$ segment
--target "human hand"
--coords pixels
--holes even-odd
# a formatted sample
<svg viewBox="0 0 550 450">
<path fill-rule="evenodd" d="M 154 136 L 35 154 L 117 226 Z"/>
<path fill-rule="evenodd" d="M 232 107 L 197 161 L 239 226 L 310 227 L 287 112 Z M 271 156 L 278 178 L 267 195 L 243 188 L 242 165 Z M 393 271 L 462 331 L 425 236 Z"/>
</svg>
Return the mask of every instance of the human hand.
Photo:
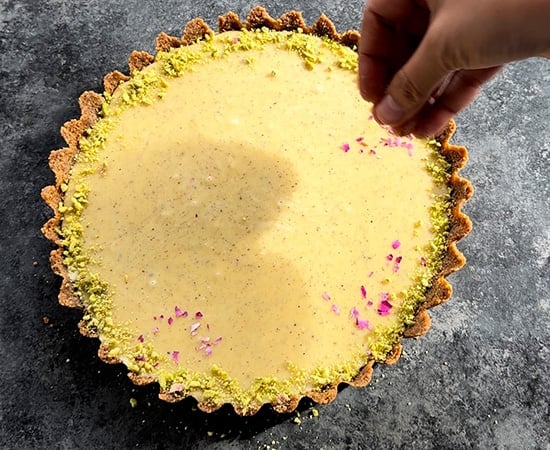
<svg viewBox="0 0 550 450">
<path fill-rule="evenodd" d="M 444 129 L 450 119 L 474 100 L 482 85 L 498 73 L 504 63 L 538 55 L 550 56 L 550 0 L 368 0 L 365 6 L 359 52 L 359 83 L 361 94 L 365 99 L 374 103 L 373 113 L 378 122 L 391 126 L 399 134 L 413 133 L 423 136 L 434 135 Z"/>
</svg>

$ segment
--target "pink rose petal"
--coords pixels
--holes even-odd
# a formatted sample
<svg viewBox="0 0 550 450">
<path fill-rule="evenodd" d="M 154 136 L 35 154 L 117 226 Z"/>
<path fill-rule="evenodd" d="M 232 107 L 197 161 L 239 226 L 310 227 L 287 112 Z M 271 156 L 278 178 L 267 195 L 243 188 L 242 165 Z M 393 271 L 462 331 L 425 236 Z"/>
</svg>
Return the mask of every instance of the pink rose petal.
<svg viewBox="0 0 550 450">
<path fill-rule="evenodd" d="M 192 335 L 196 334 L 197 331 L 201 325 L 201 323 L 198 323 L 198 322 L 191 325 L 190 331 Z"/>
<path fill-rule="evenodd" d="M 175 315 L 177 318 L 182 317 L 187 317 L 188 313 L 189 312 L 181 310 L 177 305 L 175 308 Z"/>
<path fill-rule="evenodd" d="M 171 317 L 169 317 L 167 321 L 168 325 L 172 325 L 173 321 L 173 318 Z"/>
<path fill-rule="evenodd" d="M 331 308 L 332 312 L 334 312 L 336 314 L 340 314 L 340 308 L 335 304 L 333 304 Z"/>
<path fill-rule="evenodd" d="M 359 312 L 356 307 L 353 307 L 350 311 L 350 316 L 354 318 L 358 318 L 359 316 Z"/>
<path fill-rule="evenodd" d="M 392 244 L 392 248 L 395 249 L 399 248 L 401 244 L 399 240 L 394 240 Z"/>
<path fill-rule="evenodd" d="M 366 299 L 367 295 L 367 291 L 364 285 L 363 284 L 360 288 L 362 297 L 364 299 Z"/>
<path fill-rule="evenodd" d="M 173 351 L 171 357 L 172 355 L 172 360 L 176 363 L 180 362 L 179 361 L 179 351 Z"/>
<path fill-rule="evenodd" d="M 347 143 L 343 143 L 341 147 L 342 149 L 345 153 L 349 152 L 350 148 L 350 145 Z"/>
<path fill-rule="evenodd" d="M 322 294 L 322 298 L 326 301 L 330 301 L 331 300 L 331 296 L 327 293 L 329 292 L 325 292 Z"/>
<path fill-rule="evenodd" d="M 380 303 L 377 311 L 379 315 L 384 316 L 385 316 L 389 315 L 392 308 L 392 306 L 388 300 L 384 299 Z"/>
<path fill-rule="evenodd" d="M 357 327 L 361 330 L 366 329 L 370 329 L 370 325 L 368 321 L 366 320 L 361 320 L 358 318 L 356 322 Z"/>
</svg>

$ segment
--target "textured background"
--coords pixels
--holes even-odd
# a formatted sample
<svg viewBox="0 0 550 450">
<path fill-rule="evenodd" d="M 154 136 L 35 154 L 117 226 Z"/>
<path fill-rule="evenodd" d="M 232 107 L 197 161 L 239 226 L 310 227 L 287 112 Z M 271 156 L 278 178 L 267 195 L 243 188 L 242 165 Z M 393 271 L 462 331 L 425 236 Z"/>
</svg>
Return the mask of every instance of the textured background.
<svg viewBox="0 0 550 450">
<path fill-rule="evenodd" d="M 77 98 L 84 89 L 100 90 L 102 76 L 113 69 L 126 70 L 126 58 L 133 49 L 153 50 L 154 37 L 162 30 L 178 36 L 185 21 L 199 15 L 214 25 L 217 16 L 232 8 L 243 18 L 254 2 L 204 1 L 25 0 L 21 1 L 0 0 L 0 135 L 4 141 L 0 149 L 0 448 L 8 448 L 245 448 L 334 449 L 375 448 L 550 448 L 550 326 L 550 189 L 550 61 L 532 59 L 511 65 L 485 89 L 479 99 L 458 118 L 458 131 L 453 141 L 468 146 L 472 161 L 462 173 L 473 182 L 477 193 L 465 209 L 475 223 L 473 233 L 459 245 L 470 263 L 451 279 L 456 289 L 452 301 L 432 311 L 433 327 L 425 338 L 404 343 L 404 355 L 395 367 L 377 367 L 372 385 L 363 389 L 344 388 L 333 404 L 319 408 L 319 417 L 313 417 L 308 402 L 301 404 L 301 425 L 294 422 L 297 413 L 279 416 L 266 409 L 250 419 L 235 417 L 227 407 L 209 416 L 197 411 L 190 400 L 172 406 L 158 402 L 155 387 L 134 388 L 121 367 L 102 364 L 96 356 L 97 341 L 81 337 L 77 331 L 78 313 L 58 306 L 56 296 L 60 281 L 49 269 L 48 254 L 52 246 L 42 238 L 39 229 L 52 213 L 39 198 L 40 189 L 54 180 L 46 164 L 49 152 L 64 145 L 58 130 L 64 122 L 78 115 Z M 309 24 L 323 11 L 333 18 L 339 30 L 360 26 L 361 2 L 307 1 L 266 1 L 269 11 L 277 16 L 291 7 L 302 10 Z M 129 398 L 137 399 L 137 407 L 131 408 Z"/>
</svg>

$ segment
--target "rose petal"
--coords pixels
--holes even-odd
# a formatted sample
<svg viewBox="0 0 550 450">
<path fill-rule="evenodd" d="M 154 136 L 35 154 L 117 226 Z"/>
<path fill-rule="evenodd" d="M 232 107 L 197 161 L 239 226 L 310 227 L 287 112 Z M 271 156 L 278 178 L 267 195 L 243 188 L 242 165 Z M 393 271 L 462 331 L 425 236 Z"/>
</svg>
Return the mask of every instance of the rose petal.
<svg viewBox="0 0 550 450">
<path fill-rule="evenodd" d="M 180 362 L 179 361 L 179 351 L 173 351 L 171 357 L 172 355 L 172 360 L 176 363 Z"/>
<path fill-rule="evenodd" d="M 370 329 L 370 325 L 368 321 L 367 320 L 363 320 L 357 319 L 356 323 L 357 327 L 361 330 L 366 329 Z"/>
<path fill-rule="evenodd" d="M 187 317 L 188 313 L 189 312 L 181 310 L 177 305 L 175 308 L 175 316 L 179 318 L 180 317 Z"/>
<path fill-rule="evenodd" d="M 384 316 L 385 316 L 389 315 L 392 308 L 392 307 L 391 303 L 387 300 L 385 299 L 380 302 L 380 303 L 377 311 L 379 315 Z"/>
</svg>

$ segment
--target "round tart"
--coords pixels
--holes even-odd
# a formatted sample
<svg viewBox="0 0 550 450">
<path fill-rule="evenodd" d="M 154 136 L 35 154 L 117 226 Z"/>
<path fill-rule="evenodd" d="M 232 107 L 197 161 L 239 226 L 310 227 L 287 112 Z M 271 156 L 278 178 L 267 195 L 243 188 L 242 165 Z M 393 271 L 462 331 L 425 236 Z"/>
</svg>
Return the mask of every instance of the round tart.
<svg viewBox="0 0 550 450">
<path fill-rule="evenodd" d="M 130 59 L 130 76 L 117 72 L 106 75 L 104 95 L 86 91 L 80 99 L 82 116 L 61 128 L 68 147 L 51 153 L 50 164 L 57 181 L 42 192 L 55 214 L 42 230 L 58 247 L 51 256 L 53 270 L 63 278 L 59 299 L 62 304 L 83 309 L 81 333 L 101 340 L 99 356 L 108 363 L 125 363 L 132 380 L 139 384 L 158 382 L 162 400 L 175 401 L 193 395 L 202 410 L 212 411 L 229 402 L 239 414 L 251 414 L 267 403 L 279 411 L 292 411 L 304 395 L 324 404 L 335 398 L 340 382 L 362 387 L 370 381 L 373 363 L 392 363 L 400 356 L 400 338 L 422 335 L 430 325 L 426 309 L 449 299 L 452 290 L 444 277 L 465 263 L 455 244 L 472 226 L 460 208 L 473 192 L 470 184 L 456 174 L 466 161 L 466 149 L 448 144 L 455 125 L 435 140 L 396 136 L 372 120 L 371 106 L 360 98 L 356 85 L 358 33 L 351 31 L 340 35 L 325 16 L 308 28 L 297 11 L 273 19 L 261 8 L 254 8 L 243 24 L 233 12 L 219 18 L 219 33 L 215 33 L 200 19 L 188 23 L 181 40 L 162 33 L 157 39 L 157 55 L 134 51 Z"/>
</svg>

